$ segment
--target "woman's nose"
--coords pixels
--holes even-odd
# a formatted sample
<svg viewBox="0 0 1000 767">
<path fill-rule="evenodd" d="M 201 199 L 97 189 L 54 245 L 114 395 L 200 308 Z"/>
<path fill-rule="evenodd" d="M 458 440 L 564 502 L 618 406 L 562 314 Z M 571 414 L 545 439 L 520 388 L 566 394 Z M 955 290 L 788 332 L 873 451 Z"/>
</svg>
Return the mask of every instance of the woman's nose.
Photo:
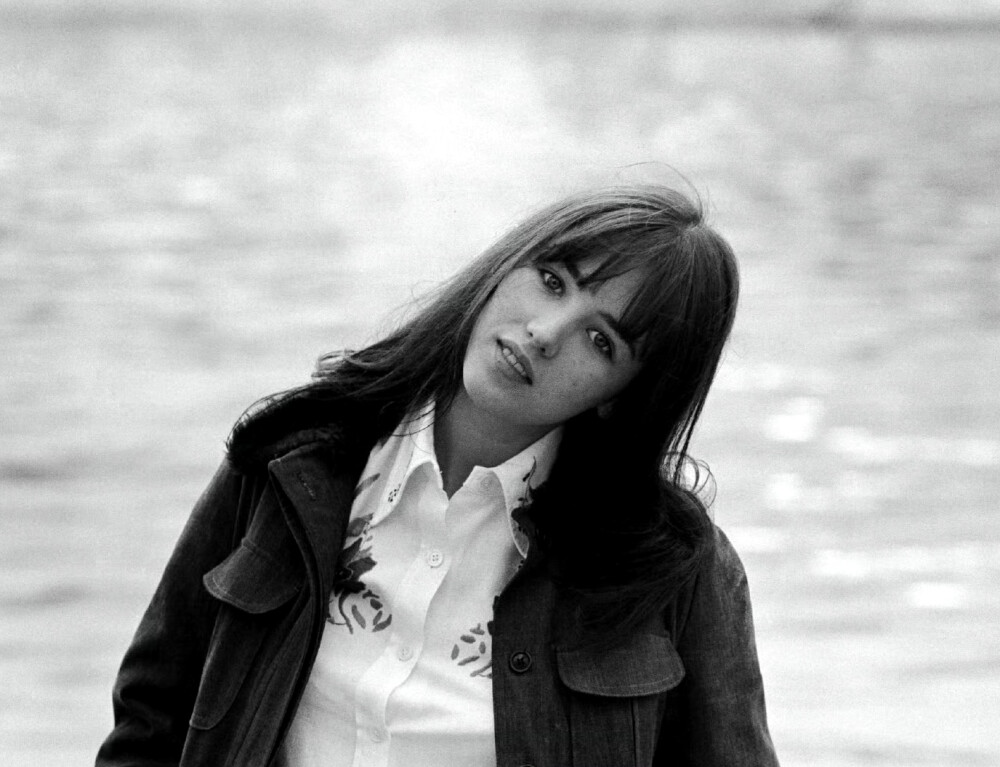
<svg viewBox="0 0 1000 767">
<path fill-rule="evenodd" d="M 531 343 L 538 351 L 542 357 L 551 357 L 557 354 L 570 325 L 570 318 L 563 313 L 557 312 L 550 312 L 543 315 L 538 315 L 529 320 L 526 326 L 527 334 Z"/>
</svg>

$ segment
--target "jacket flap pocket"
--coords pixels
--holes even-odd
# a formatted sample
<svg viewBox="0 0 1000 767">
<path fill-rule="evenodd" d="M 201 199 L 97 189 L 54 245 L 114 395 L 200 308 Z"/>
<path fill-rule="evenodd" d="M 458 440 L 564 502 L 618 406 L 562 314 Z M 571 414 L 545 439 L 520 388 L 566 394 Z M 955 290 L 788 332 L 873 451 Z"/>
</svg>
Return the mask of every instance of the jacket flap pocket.
<svg viewBox="0 0 1000 767">
<path fill-rule="evenodd" d="M 221 563 L 204 575 L 203 582 L 206 588 L 214 597 L 247 613 L 258 614 L 274 610 L 289 601 L 302 587 L 302 577 L 293 563 L 282 562 L 245 537 L 240 546 Z"/>
<path fill-rule="evenodd" d="M 578 692 L 609 697 L 634 697 L 659 693 L 673 688 L 684 678 L 684 665 L 668 637 L 651 634 L 639 634 L 627 643 L 610 649 L 575 649 L 557 650 L 557 664 L 560 677 L 566 686 Z"/>
</svg>

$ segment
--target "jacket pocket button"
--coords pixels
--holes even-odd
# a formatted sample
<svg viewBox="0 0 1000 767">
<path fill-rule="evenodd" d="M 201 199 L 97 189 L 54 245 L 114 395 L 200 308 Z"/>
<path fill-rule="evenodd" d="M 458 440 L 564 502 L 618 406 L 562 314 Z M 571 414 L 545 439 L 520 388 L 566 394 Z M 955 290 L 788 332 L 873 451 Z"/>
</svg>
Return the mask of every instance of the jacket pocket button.
<svg viewBox="0 0 1000 767">
<path fill-rule="evenodd" d="M 531 668 L 533 661 L 531 655 L 525 651 L 519 651 L 512 654 L 509 659 L 509 667 L 516 673 L 521 674 L 526 672 Z"/>
</svg>

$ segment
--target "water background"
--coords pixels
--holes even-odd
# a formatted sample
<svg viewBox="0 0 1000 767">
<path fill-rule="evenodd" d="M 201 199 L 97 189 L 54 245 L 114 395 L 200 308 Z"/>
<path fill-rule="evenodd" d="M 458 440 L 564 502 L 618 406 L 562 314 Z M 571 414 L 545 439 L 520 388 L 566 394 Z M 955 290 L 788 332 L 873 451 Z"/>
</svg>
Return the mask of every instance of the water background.
<svg viewBox="0 0 1000 767">
<path fill-rule="evenodd" d="M 745 283 L 741 317 L 695 446 L 717 475 L 715 516 L 742 552 L 751 581 L 772 731 L 784 765 L 903 767 L 1000 764 L 1000 513 L 1000 255 L 1000 39 L 989 2 L 972 3 L 960 18 L 927 1 L 908 14 L 851 21 L 812 3 L 810 13 L 735 24 L 689 17 L 552 1 L 482 15 L 437 1 L 425 15 L 300 2 L 281 13 L 262 3 L 212 10 L 192 0 L 168 12 L 152 4 L 4 4 L 0 32 L 0 746 L 4 765 L 87 764 L 111 724 L 110 688 L 120 659 L 191 505 L 221 459 L 227 430 L 243 408 L 264 394 L 304 382 L 318 353 L 371 340 L 401 316 L 395 308 L 427 290 L 539 203 L 596 183 L 692 180 L 741 257 Z"/>
</svg>

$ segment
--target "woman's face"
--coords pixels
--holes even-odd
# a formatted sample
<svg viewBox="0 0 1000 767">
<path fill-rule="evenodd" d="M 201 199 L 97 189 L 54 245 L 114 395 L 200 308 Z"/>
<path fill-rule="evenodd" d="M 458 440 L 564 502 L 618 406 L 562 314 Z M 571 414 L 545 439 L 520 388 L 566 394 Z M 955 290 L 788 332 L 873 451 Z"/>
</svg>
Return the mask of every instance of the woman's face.
<svg viewBox="0 0 1000 767">
<path fill-rule="evenodd" d="M 575 264 L 534 264 L 514 269 L 498 286 L 475 323 L 463 365 L 463 390 L 458 394 L 483 422 L 501 430 L 522 430 L 525 436 L 541 435 L 578 414 L 613 399 L 642 368 L 635 351 L 618 330 L 618 323 L 642 276 L 635 270 L 597 284 L 581 287 L 578 282 L 599 265 L 597 259 L 585 259 Z"/>
</svg>

